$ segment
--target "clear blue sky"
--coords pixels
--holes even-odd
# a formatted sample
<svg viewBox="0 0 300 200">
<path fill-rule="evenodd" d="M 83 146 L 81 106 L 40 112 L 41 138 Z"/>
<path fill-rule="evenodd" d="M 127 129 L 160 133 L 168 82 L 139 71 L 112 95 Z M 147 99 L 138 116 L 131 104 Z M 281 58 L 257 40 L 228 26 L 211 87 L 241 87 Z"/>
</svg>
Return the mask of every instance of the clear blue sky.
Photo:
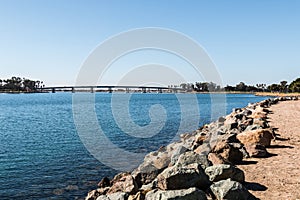
<svg viewBox="0 0 300 200">
<path fill-rule="evenodd" d="M 44 80 L 47 85 L 72 85 L 83 62 L 94 48 L 107 38 L 120 32 L 135 28 L 150 27 L 159 27 L 171 29 L 181 32 L 191 37 L 204 47 L 215 63 L 222 77 L 224 84 L 235 84 L 242 80 L 248 84 L 265 83 L 269 84 L 283 80 L 291 81 L 300 75 L 300 1 L 292 0 L 214 1 L 152 0 L 127 1 L 99 0 L 92 1 L 68 0 L 0 0 L 0 78 L 7 78 L 13 76 L 18 76 Z"/>
</svg>

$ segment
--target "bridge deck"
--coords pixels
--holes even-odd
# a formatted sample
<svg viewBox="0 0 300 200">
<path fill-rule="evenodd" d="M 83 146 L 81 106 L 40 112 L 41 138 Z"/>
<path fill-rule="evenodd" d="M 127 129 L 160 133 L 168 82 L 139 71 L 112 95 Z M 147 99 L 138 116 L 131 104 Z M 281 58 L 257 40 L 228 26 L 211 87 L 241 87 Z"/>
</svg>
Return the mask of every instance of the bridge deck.
<svg viewBox="0 0 300 200">
<path fill-rule="evenodd" d="M 117 86 L 110 85 L 106 86 L 59 86 L 47 87 L 39 88 L 40 91 L 51 91 L 54 93 L 57 91 L 67 92 L 69 91 L 74 92 L 80 90 L 80 89 L 85 91 L 88 90 L 92 92 L 96 91 L 100 91 L 96 89 L 107 89 L 105 90 L 99 90 L 102 91 L 106 91 L 111 92 L 116 91 L 113 89 L 117 89 L 117 91 L 119 91 L 118 89 L 124 89 L 124 91 L 128 92 L 131 90 L 137 91 L 141 91 L 144 93 L 150 92 L 152 91 L 156 91 L 160 93 L 161 93 L 164 91 L 172 92 L 176 92 L 180 91 L 182 92 L 187 91 L 181 88 L 166 87 L 152 86 Z"/>
</svg>

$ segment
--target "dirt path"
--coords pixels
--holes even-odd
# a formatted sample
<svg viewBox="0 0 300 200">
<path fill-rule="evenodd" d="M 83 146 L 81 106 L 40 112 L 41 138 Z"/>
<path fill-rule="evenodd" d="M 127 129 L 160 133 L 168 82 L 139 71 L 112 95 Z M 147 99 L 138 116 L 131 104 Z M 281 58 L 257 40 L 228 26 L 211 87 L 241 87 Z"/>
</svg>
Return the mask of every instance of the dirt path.
<svg viewBox="0 0 300 200">
<path fill-rule="evenodd" d="M 245 171 L 246 181 L 250 182 L 249 187 L 253 191 L 249 191 L 262 200 L 267 200 L 271 199 L 278 200 L 293 200 L 300 199 L 300 100 L 298 101 L 290 101 L 280 102 L 278 105 L 274 105 L 269 109 L 274 113 L 269 115 L 270 125 L 274 127 L 278 128 L 279 140 L 273 141 L 272 142 L 271 148 L 268 148 L 268 153 L 274 154 L 268 158 L 257 159 L 253 158 L 246 160 L 250 162 L 257 162 L 256 164 L 240 165 L 238 166 Z"/>
</svg>

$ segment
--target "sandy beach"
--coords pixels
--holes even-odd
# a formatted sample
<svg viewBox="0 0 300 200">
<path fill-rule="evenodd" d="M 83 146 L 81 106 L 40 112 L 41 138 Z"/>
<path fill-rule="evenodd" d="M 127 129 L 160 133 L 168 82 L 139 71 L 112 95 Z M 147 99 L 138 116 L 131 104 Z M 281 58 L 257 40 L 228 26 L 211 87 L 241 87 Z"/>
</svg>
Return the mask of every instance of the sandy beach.
<svg viewBox="0 0 300 200">
<path fill-rule="evenodd" d="M 293 200 L 300 199 L 300 192 L 299 188 L 300 184 L 300 162 L 299 158 L 300 154 L 300 100 L 297 101 L 285 101 L 271 106 L 270 110 L 272 112 L 269 116 L 270 125 L 278 129 L 277 133 L 279 138 L 272 142 L 271 147 L 267 148 L 268 151 L 271 155 L 267 158 L 251 158 L 246 160 L 254 164 L 240 165 L 238 167 L 245 171 L 246 181 L 250 183 L 250 192 L 260 199 L 272 199 Z"/>
</svg>

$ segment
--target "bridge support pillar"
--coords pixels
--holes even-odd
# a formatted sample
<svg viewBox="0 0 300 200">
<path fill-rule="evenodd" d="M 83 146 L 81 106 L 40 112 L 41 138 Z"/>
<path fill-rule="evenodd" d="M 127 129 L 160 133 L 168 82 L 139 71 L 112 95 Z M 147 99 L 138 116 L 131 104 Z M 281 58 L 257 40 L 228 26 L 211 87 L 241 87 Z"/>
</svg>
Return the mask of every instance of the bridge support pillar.
<svg viewBox="0 0 300 200">
<path fill-rule="evenodd" d="M 142 93 L 146 93 L 146 88 L 142 88 Z"/>
<path fill-rule="evenodd" d="M 126 93 L 129 93 L 129 88 L 126 88 Z"/>
<path fill-rule="evenodd" d="M 112 93 L 112 88 L 110 86 L 108 89 L 109 94 L 110 93 Z"/>
<path fill-rule="evenodd" d="M 94 88 L 92 86 L 90 89 L 91 94 L 92 93 L 94 93 Z"/>
<path fill-rule="evenodd" d="M 72 93 L 75 93 L 75 88 L 73 86 L 71 89 Z"/>
<path fill-rule="evenodd" d="M 53 89 L 52 87 L 52 93 L 55 93 L 56 92 L 54 87 Z"/>
</svg>

